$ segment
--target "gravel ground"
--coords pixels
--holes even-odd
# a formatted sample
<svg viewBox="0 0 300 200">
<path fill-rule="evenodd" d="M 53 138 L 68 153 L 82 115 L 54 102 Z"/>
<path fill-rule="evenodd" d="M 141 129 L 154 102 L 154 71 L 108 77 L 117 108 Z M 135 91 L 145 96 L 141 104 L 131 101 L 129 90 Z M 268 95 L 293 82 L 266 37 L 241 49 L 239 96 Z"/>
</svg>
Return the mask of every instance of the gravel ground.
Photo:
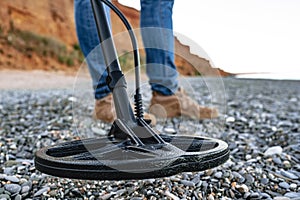
<svg viewBox="0 0 300 200">
<path fill-rule="evenodd" d="M 259 80 L 224 79 L 227 110 L 218 120 L 191 121 L 182 118 L 164 121 L 158 121 L 157 130 L 172 134 L 176 131 L 219 138 L 228 142 L 231 152 L 230 159 L 224 164 L 216 168 L 202 172 L 184 173 L 169 177 L 155 179 L 120 181 L 87 181 L 58 178 L 40 173 L 35 169 L 33 161 L 35 151 L 46 146 L 83 137 L 79 134 L 74 134 L 75 125 L 73 125 L 72 104 L 76 99 L 69 90 L 39 90 L 31 91 L 11 90 L 1 91 L 0 108 L 0 199 L 136 199 L 206 199 L 210 200 L 217 199 L 300 199 L 300 81 L 281 81 Z M 205 104 L 210 102 L 210 96 L 202 80 L 189 78 L 198 96 L 202 96 L 201 103 Z M 103 135 L 110 125 L 92 121 L 88 126 L 92 130 L 94 135 Z M 145 93 L 145 104 L 149 103 L 150 95 Z M 92 111 L 92 105 L 84 109 Z"/>
</svg>

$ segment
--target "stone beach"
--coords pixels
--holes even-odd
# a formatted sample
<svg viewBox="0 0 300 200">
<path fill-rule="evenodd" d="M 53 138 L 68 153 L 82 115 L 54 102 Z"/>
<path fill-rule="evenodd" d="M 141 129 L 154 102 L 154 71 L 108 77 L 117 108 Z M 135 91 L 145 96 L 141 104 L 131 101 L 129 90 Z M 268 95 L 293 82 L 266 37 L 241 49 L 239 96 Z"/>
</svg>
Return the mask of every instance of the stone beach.
<svg viewBox="0 0 300 200">
<path fill-rule="evenodd" d="M 40 173 L 34 166 L 34 153 L 42 147 L 85 137 L 104 135 L 111 125 L 91 120 L 90 124 L 77 127 L 73 123 L 73 117 L 72 104 L 78 100 L 73 96 L 72 89 L 58 89 L 20 90 L 12 89 L 0 90 L 0 199 L 90 199 L 128 199 L 135 200 L 152 199 L 168 199 L 172 200 L 183 199 L 193 200 L 204 199 L 210 200 L 219 199 L 274 199 L 278 200 L 293 199 L 300 199 L 300 81 L 259 80 L 223 78 L 226 99 L 222 105 L 215 104 L 224 108 L 219 119 L 198 121 L 179 118 L 158 121 L 156 129 L 169 134 L 190 134 L 218 138 L 227 142 L 231 151 L 230 159 L 221 166 L 201 172 L 187 172 L 164 178 L 137 180 L 111 181 L 89 181 L 60 178 Z M 187 78 L 188 82 L 193 86 L 195 95 L 203 105 L 211 105 L 211 96 L 202 78 Z M 84 117 L 87 111 L 92 114 L 93 103 L 82 110 L 76 110 L 77 114 L 81 112 Z M 151 96 L 148 89 L 143 91 L 146 108 L 149 103 Z M 90 135 L 75 134 L 76 128 L 80 130 L 90 129 Z"/>
</svg>

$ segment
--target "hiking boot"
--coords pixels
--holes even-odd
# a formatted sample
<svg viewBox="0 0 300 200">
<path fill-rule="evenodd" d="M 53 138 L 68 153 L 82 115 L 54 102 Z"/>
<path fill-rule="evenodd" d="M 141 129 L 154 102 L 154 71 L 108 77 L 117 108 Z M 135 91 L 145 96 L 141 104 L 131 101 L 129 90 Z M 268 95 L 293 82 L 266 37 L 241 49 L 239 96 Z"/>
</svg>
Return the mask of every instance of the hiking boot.
<svg viewBox="0 0 300 200">
<path fill-rule="evenodd" d="M 93 116 L 94 119 L 100 120 L 107 123 L 111 123 L 116 119 L 116 115 L 113 98 L 113 96 L 110 92 L 110 94 L 103 98 L 95 101 L 95 106 Z M 144 113 L 144 119 L 151 120 L 151 125 L 156 125 L 156 119 L 154 115 L 148 113 Z"/>
<path fill-rule="evenodd" d="M 155 115 L 156 117 L 163 118 L 169 118 L 181 116 L 186 116 L 193 119 L 209 119 L 218 117 L 218 111 L 214 108 L 204 107 L 200 106 L 197 102 L 190 98 L 182 88 L 179 88 L 179 89 L 174 95 L 166 96 L 154 91 L 153 94 L 150 104 L 150 108 L 149 109 L 150 113 Z"/>
<path fill-rule="evenodd" d="M 95 103 L 94 111 L 93 116 L 94 119 L 97 119 L 107 123 L 112 123 L 116 117 L 115 106 L 114 108 L 113 97 L 111 93 L 105 97 L 96 100 Z"/>
</svg>

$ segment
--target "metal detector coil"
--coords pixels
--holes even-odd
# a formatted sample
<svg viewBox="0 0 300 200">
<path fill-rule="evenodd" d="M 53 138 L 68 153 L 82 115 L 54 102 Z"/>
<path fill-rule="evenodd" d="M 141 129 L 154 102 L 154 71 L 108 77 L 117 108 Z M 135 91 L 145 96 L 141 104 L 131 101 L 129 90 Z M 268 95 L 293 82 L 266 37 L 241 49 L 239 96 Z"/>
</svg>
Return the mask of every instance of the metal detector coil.
<svg viewBox="0 0 300 200">
<path fill-rule="evenodd" d="M 139 55 L 135 36 L 129 23 L 120 11 L 112 4 L 106 0 L 91 0 L 93 10 L 103 53 L 107 67 L 108 73 L 108 86 L 112 90 L 117 117 L 106 137 L 77 140 L 44 148 L 36 152 L 35 159 L 35 165 L 38 170 L 44 173 L 60 177 L 79 179 L 104 180 L 137 179 L 152 178 L 170 176 L 181 172 L 192 171 L 200 171 L 215 167 L 225 162 L 229 157 L 229 152 L 228 145 L 224 142 L 220 140 L 211 138 L 159 134 L 143 119 L 142 100 L 140 92 L 139 59 Z M 103 3 L 110 7 L 121 19 L 127 28 L 132 41 L 135 65 L 136 78 L 135 115 L 131 107 L 129 99 L 126 91 L 126 82 L 121 70 L 108 23 L 107 24 Z"/>
</svg>

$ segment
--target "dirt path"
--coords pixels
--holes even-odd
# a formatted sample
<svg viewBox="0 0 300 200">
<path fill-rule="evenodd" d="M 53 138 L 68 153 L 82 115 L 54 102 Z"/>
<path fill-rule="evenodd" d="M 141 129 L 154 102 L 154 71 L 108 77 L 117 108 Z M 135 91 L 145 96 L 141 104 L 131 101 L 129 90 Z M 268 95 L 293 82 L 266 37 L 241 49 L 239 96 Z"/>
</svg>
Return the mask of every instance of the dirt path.
<svg viewBox="0 0 300 200">
<path fill-rule="evenodd" d="M 73 74 L 61 71 L 59 72 L 48 71 L 36 70 L 31 71 L 5 70 L 0 70 L 0 90 L 22 90 L 26 89 L 30 90 L 47 89 L 73 89 L 74 83 L 76 83 L 77 75 L 77 71 L 73 73 Z M 87 70 L 79 71 L 80 75 L 81 81 L 91 81 L 90 76 Z M 125 73 L 125 77 L 129 84 L 134 84 L 135 77 L 134 76 L 134 71 L 130 71 L 130 73 Z M 141 79 L 146 82 L 148 79 L 144 71 L 141 74 Z"/>
<path fill-rule="evenodd" d="M 35 90 L 40 89 L 72 89 L 76 76 L 75 74 L 67 74 L 64 72 L 51 72 L 35 70 L 36 71 L 26 71 L 6 70 L 0 70 L 0 90 L 24 89 L 31 89 Z"/>
</svg>

